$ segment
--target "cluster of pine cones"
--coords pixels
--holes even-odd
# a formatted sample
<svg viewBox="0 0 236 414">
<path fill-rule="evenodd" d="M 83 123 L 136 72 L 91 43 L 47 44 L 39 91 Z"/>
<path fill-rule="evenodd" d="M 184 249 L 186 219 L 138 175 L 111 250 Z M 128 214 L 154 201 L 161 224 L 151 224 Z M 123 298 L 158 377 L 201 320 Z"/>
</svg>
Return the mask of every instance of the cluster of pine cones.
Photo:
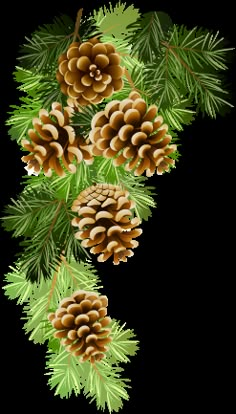
<svg viewBox="0 0 236 414">
<path fill-rule="evenodd" d="M 148 107 L 145 101 L 137 91 L 133 90 L 126 99 L 109 101 L 92 119 L 90 133 L 86 138 L 77 134 L 72 124 L 73 114 L 81 111 L 80 107 L 99 103 L 123 88 L 124 69 L 121 65 L 121 58 L 112 44 L 100 42 L 96 37 L 85 42 L 73 42 L 65 53 L 59 57 L 56 76 L 62 92 L 67 98 L 67 106 L 63 107 L 59 102 L 53 102 L 51 110 L 41 109 L 38 118 L 33 119 L 33 127 L 28 132 L 28 139 L 22 139 L 22 146 L 30 153 L 22 157 L 22 161 L 26 163 L 28 172 L 37 175 L 42 171 L 49 178 L 53 173 L 62 177 L 68 172 L 75 173 L 77 164 L 84 162 L 89 165 L 93 163 L 94 157 L 99 156 L 112 159 L 114 166 L 124 165 L 125 171 L 130 171 L 139 176 L 145 173 L 149 177 L 155 173 L 160 174 L 167 170 L 175 163 L 171 156 L 177 148 L 171 144 L 171 136 L 167 134 L 169 128 L 158 114 L 158 109 L 154 104 Z M 99 183 L 83 190 L 73 202 L 72 211 L 78 214 L 70 223 L 79 229 L 74 236 L 81 240 L 81 245 L 98 255 L 98 261 L 103 262 L 112 256 L 115 266 L 134 254 L 132 249 L 137 247 L 139 243 L 136 239 L 143 231 L 137 227 L 141 222 L 134 214 L 135 203 L 129 196 L 129 192 L 121 186 L 104 183 Z M 107 315 L 107 297 L 93 292 L 78 290 L 69 297 L 63 299 L 54 313 L 50 313 L 48 317 L 56 331 L 54 335 L 59 338 L 68 351 L 79 357 L 81 362 L 89 361 L 93 363 L 98 362 L 105 356 L 111 337 L 110 319 Z"/>
<path fill-rule="evenodd" d="M 62 177 L 68 172 L 75 173 L 77 165 L 83 162 L 89 165 L 93 163 L 94 157 L 99 156 L 112 159 L 114 166 L 124 165 L 125 171 L 133 171 L 134 175 L 140 176 L 144 173 L 149 177 L 155 173 L 160 174 L 167 170 L 175 163 L 171 155 L 176 150 L 176 146 L 171 144 L 171 136 L 167 134 L 168 126 L 163 122 L 163 118 L 158 115 L 158 108 L 154 105 L 148 106 L 145 101 L 136 90 L 131 91 L 128 97 L 122 100 L 111 100 L 105 105 L 104 109 L 95 114 L 91 121 L 91 130 L 87 137 L 79 136 L 72 124 L 73 114 L 80 111 L 82 106 L 97 104 L 101 102 L 123 88 L 123 78 L 125 71 L 121 64 L 121 58 L 112 44 L 103 43 L 96 38 L 93 38 L 82 43 L 73 42 L 65 53 L 59 57 L 56 76 L 62 92 L 67 98 L 67 106 L 63 107 L 59 102 L 53 102 L 51 110 L 41 109 L 38 118 L 33 119 L 33 127 L 28 132 L 28 139 L 22 139 L 22 146 L 30 153 L 22 157 L 22 161 L 27 162 L 27 172 L 38 175 L 42 169 L 45 176 L 50 177 L 53 173 Z M 98 255 L 98 261 L 106 261 L 109 257 L 113 257 L 113 263 L 118 264 L 134 254 L 132 249 L 138 246 L 137 238 L 142 231 L 138 226 L 140 221 L 134 214 L 134 201 L 130 199 L 128 191 L 119 186 L 103 183 L 89 187 L 83 191 L 72 204 L 72 210 L 79 215 L 72 220 L 72 225 L 80 229 L 75 234 L 76 238 L 81 239 L 81 245 L 86 248 L 90 248 L 90 252 Z"/>
<path fill-rule="evenodd" d="M 171 136 L 167 135 L 168 127 L 163 121 L 162 117 L 157 115 L 158 109 L 154 104 L 148 107 L 138 92 L 132 91 L 126 99 L 110 101 L 105 107 L 103 111 L 98 112 L 91 121 L 91 130 L 88 137 L 78 136 L 71 124 L 74 111 L 80 112 L 80 107 L 99 103 L 123 88 L 124 67 L 121 66 L 121 58 L 112 44 L 103 43 L 96 38 L 93 38 L 82 43 L 73 42 L 65 53 L 59 57 L 56 76 L 63 94 L 67 96 L 67 106 L 63 108 L 60 103 L 54 102 L 50 111 L 42 108 L 39 112 L 39 117 L 33 119 L 33 128 L 28 131 L 29 139 L 22 139 L 22 146 L 30 153 L 22 157 L 22 161 L 28 164 L 26 168 L 30 174 L 38 175 L 42 169 L 46 176 L 51 176 L 53 172 L 57 175 L 64 176 L 66 172 L 75 173 L 77 164 L 84 162 L 89 165 L 93 163 L 94 156 L 101 155 L 107 158 L 112 158 L 115 166 L 123 164 L 127 171 L 134 171 L 135 176 L 145 173 L 149 177 L 155 173 L 160 174 L 169 170 L 170 166 L 174 164 L 174 159 L 170 156 L 176 149 L 176 145 L 170 145 Z"/>
</svg>

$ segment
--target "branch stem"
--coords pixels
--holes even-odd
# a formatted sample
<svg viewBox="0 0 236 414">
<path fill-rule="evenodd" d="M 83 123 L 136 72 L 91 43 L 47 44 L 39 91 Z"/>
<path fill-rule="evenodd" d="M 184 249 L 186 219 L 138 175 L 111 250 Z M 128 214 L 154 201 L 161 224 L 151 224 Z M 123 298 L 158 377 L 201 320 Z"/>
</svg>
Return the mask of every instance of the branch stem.
<svg viewBox="0 0 236 414">
<path fill-rule="evenodd" d="M 73 42 L 75 42 L 77 38 L 78 38 L 81 43 L 80 35 L 79 37 L 79 31 L 80 25 L 83 9 L 82 7 L 81 10 L 80 8 L 77 14 L 77 17 L 75 25 L 74 35 L 73 38 Z"/>
</svg>

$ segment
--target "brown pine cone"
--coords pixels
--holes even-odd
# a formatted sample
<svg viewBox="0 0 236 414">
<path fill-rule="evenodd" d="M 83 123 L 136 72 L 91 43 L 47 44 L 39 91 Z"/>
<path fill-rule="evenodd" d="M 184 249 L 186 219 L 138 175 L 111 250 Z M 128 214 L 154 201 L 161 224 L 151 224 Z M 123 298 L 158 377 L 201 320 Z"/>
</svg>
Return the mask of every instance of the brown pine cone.
<svg viewBox="0 0 236 414">
<path fill-rule="evenodd" d="M 122 77 L 124 70 L 120 65 L 120 57 L 112 44 L 101 43 L 98 39 L 94 38 L 82 43 L 74 42 L 70 45 L 66 53 L 62 54 L 59 58 L 59 66 L 56 77 L 60 84 L 61 90 L 65 95 L 69 97 L 68 104 L 74 104 L 75 108 L 79 105 L 83 106 L 91 104 L 96 104 L 109 97 L 116 91 L 122 89 L 123 85 Z"/>
<path fill-rule="evenodd" d="M 33 169 L 37 174 L 40 170 L 40 165 L 43 168 L 45 176 L 51 177 L 52 173 L 52 170 L 55 170 L 56 174 L 63 177 L 65 174 L 64 170 L 61 165 L 61 162 L 67 170 L 72 173 L 75 173 L 76 169 L 76 165 L 73 164 L 74 158 L 78 164 L 83 160 L 88 164 L 92 164 L 93 160 L 93 157 L 91 153 L 91 145 L 81 137 L 76 137 L 74 129 L 70 124 L 70 119 L 74 110 L 69 107 L 62 108 L 60 103 L 54 102 L 52 105 L 52 109 L 49 113 L 44 109 L 39 110 L 39 118 L 34 118 L 33 123 L 34 129 L 30 129 L 28 132 L 31 141 L 24 139 L 21 143 L 24 148 L 31 152 L 31 154 L 21 158 L 22 161 L 27 163 L 27 169 L 29 170 Z"/>
<path fill-rule="evenodd" d="M 64 298 L 60 303 L 59 307 L 55 313 L 51 313 L 47 316 L 54 328 L 58 330 L 53 337 L 62 338 L 61 344 L 66 345 L 66 350 L 76 356 L 81 356 L 81 362 L 84 362 L 88 360 L 92 363 L 99 361 L 105 357 L 105 352 L 109 349 L 105 346 L 112 340 L 110 336 L 111 328 L 106 328 L 111 322 L 111 318 L 107 316 L 107 310 L 108 300 L 106 296 L 95 293 L 82 290 L 75 291 L 71 297 Z"/>
<path fill-rule="evenodd" d="M 84 247 L 91 247 L 90 252 L 95 254 L 99 254 L 97 261 L 103 262 L 113 255 L 113 263 L 117 265 L 121 261 L 126 262 L 128 257 L 134 254 L 131 249 L 137 247 L 139 243 L 132 239 L 138 237 L 142 232 L 141 228 L 134 229 L 141 221 L 136 217 L 129 219 L 132 214 L 131 210 L 135 205 L 134 200 L 128 200 L 129 192 L 116 185 L 108 184 L 98 184 L 92 186 L 81 192 L 77 198 L 73 203 L 72 207 L 72 211 L 78 212 L 78 216 L 72 220 L 72 225 L 79 227 L 80 231 L 75 233 L 75 237 L 83 240 L 80 244 Z"/>
<path fill-rule="evenodd" d="M 107 158 L 114 158 L 113 165 L 118 166 L 125 163 L 125 168 L 128 172 L 135 168 L 134 174 L 139 176 L 146 171 L 146 176 L 151 177 L 155 172 L 160 175 L 165 171 L 169 170 L 170 165 L 174 165 L 175 161 L 167 156 L 176 151 L 176 145 L 169 145 L 172 139 L 170 135 L 166 135 L 168 128 L 167 124 L 163 124 L 163 118 L 157 115 L 158 108 L 153 104 L 148 108 L 145 102 L 138 93 L 133 91 L 129 94 L 129 98 L 120 101 L 116 100 L 109 102 L 104 109 L 95 115 L 92 120 L 89 138 L 93 144 L 92 155 L 102 155 Z"/>
</svg>

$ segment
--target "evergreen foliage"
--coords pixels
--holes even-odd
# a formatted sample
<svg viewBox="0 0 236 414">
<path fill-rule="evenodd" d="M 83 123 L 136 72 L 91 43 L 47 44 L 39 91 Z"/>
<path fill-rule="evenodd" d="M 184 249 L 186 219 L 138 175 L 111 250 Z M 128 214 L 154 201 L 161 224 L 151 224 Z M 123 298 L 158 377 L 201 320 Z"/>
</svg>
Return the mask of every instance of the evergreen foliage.
<svg viewBox="0 0 236 414">
<path fill-rule="evenodd" d="M 3 289 L 7 298 L 22 306 L 22 318 L 25 332 L 31 342 L 47 345 L 46 374 L 50 388 L 61 398 L 68 398 L 73 394 L 77 396 L 81 394 L 95 402 L 98 410 L 119 411 L 128 398 L 129 380 L 123 376 L 123 364 L 130 363 L 139 348 L 134 332 L 119 321 L 112 318 L 111 327 L 112 340 L 104 360 L 95 363 L 81 362 L 67 351 L 54 336 L 55 330 L 48 319 L 48 313 L 56 311 L 61 300 L 79 289 L 97 292 L 103 287 L 87 251 L 75 237 L 71 221 L 76 215 L 71 208 L 73 202 L 83 190 L 97 183 L 109 183 L 118 185 L 128 190 L 129 196 L 135 203 L 133 214 L 146 222 L 152 215 L 152 209 L 157 207 L 155 188 L 148 185 L 148 178 L 144 176 L 134 176 L 133 171 L 127 172 L 123 165 L 115 167 L 112 159 L 96 156 L 92 164 L 88 165 L 83 161 L 79 163 L 74 174 L 67 172 L 64 177 L 57 176 L 55 172 L 48 178 L 41 171 L 38 176 L 25 175 L 22 182 L 23 190 L 6 205 L 1 219 L 4 230 L 10 232 L 13 238 L 20 238 L 18 259 L 5 276 Z M 123 88 L 99 104 L 82 107 L 72 115 L 71 124 L 78 136 L 88 139 L 93 117 L 111 101 L 126 99 L 132 90 L 138 91 L 149 107 L 154 103 L 168 128 L 168 133 L 173 137 L 172 141 L 181 149 L 179 132 L 194 121 L 199 113 L 213 118 L 233 107 L 229 98 L 230 94 L 225 85 L 224 73 L 228 70 L 228 62 L 234 47 L 226 47 L 225 39 L 205 29 L 195 27 L 191 29 L 173 23 L 170 16 L 161 11 L 142 13 L 136 7 L 119 2 L 114 6 L 100 7 L 88 16 L 82 15 L 79 27 L 71 17 L 63 15 L 36 29 L 20 48 L 18 62 L 13 75 L 19 94 L 19 105 L 10 105 L 7 123 L 10 140 L 16 141 L 22 151 L 21 141 L 28 138 L 28 131 L 42 108 L 49 110 L 53 102 L 58 102 L 67 107 L 67 98 L 61 91 L 56 76 L 59 56 L 67 51 L 70 44 L 75 41 L 82 42 L 96 36 L 103 42 L 112 43 L 121 58 L 121 64 L 124 68 Z M 169 156 L 178 161 L 181 151 L 177 150 Z"/>
</svg>

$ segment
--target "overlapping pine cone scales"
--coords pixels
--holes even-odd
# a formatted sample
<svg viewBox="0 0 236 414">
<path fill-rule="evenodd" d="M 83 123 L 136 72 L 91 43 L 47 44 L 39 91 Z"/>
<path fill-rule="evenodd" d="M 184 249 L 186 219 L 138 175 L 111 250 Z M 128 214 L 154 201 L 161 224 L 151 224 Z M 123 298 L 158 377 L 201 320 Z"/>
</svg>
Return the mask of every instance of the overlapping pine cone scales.
<svg viewBox="0 0 236 414">
<path fill-rule="evenodd" d="M 82 43 L 74 42 L 70 45 L 66 53 L 62 54 L 59 58 L 59 66 L 56 77 L 60 85 L 61 90 L 65 95 L 69 97 L 68 104 L 70 105 L 74 104 L 75 107 L 79 105 L 83 106 L 91 104 L 96 104 L 109 97 L 116 91 L 122 89 L 123 85 L 122 77 L 124 73 L 124 69 L 120 65 L 120 55 L 115 50 L 114 45 L 100 42 L 97 38 L 93 38 L 88 41 Z"/>
<path fill-rule="evenodd" d="M 126 262 L 128 257 L 134 254 L 132 250 L 140 244 L 134 239 L 139 236 L 143 231 L 139 228 L 134 228 L 141 222 L 136 216 L 131 219 L 132 213 L 131 209 L 135 207 L 134 201 L 128 198 L 129 194 L 128 190 L 123 190 L 120 186 L 109 184 L 96 184 L 81 192 L 77 198 L 73 203 L 71 210 L 77 212 L 79 217 L 75 217 L 72 221 L 72 225 L 78 227 L 80 231 L 75 233 L 75 237 L 82 240 L 81 244 L 83 247 L 90 248 L 90 252 L 94 254 L 99 254 L 97 260 L 102 263 L 113 255 L 113 264 L 118 265 L 121 261 Z"/>
<path fill-rule="evenodd" d="M 172 137 L 167 134 L 168 126 L 163 123 L 163 118 L 157 115 L 158 109 L 156 105 L 152 105 L 148 108 L 145 101 L 141 97 L 139 93 L 132 91 L 127 99 L 121 101 L 117 100 L 113 100 L 106 105 L 105 109 L 97 113 L 92 120 L 89 138 L 93 145 L 92 151 L 94 155 L 101 155 L 107 158 L 114 158 L 113 162 L 116 167 L 125 163 L 125 168 L 128 172 L 134 169 L 134 174 L 139 176 L 145 172 L 148 177 L 152 176 L 155 172 L 160 175 L 165 171 L 169 171 L 170 165 L 174 165 L 175 161 L 169 155 L 176 151 L 176 145 L 170 145 Z"/>
<path fill-rule="evenodd" d="M 81 363 L 88 360 L 91 362 L 99 361 L 105 357 L 105 353 L 108 349 L 107 344 L 112 340 L 110 335 L 111 329 L 107 327 L 111 322 L 111 318 L 107 316 L 107 310 L 108 300 L 106 296 L 95 293 L 82 290 L 75 291 L 71 297 L 64 298 L 60 303 L 58 308 L 55 313 L 50 313 L 48 317 L 56 331 L 53 336 L 61 339 L 61 343 L 66 346 L 67 351 L 72 353 L 75 356 L 80 356 Z"/>
<path fill-rule="evenodd" d="M 74 128 L 70 124 L 70 119 L 74 110 L 69 107 L 64 107 L 64 110 L 59 102 L 54 102 L 50 112 L 44 109 L 39 110 L 39 118 L 33 118 L 33 125 L 34 129 L 30 129 L 28 132 L 31 142 L 26 139 L 22 140 L 22 146 L 32 154 L 22 157 L 21 160 L 27 163 L 27 169 L 33 169 L 37 173 L 43 168 L 45 176 L 51 176 L 54 169 L 58 176 L 64 176 L 65 172 L 61 164 L 71 173 L 75 173 L 76 165 L 72 162 L 80 163 L 83 159 L 85 163 L 90 164 L 94 161 L 91 152 L 91 144 L 82 137 L 76 136 Z"/>
</svg>

